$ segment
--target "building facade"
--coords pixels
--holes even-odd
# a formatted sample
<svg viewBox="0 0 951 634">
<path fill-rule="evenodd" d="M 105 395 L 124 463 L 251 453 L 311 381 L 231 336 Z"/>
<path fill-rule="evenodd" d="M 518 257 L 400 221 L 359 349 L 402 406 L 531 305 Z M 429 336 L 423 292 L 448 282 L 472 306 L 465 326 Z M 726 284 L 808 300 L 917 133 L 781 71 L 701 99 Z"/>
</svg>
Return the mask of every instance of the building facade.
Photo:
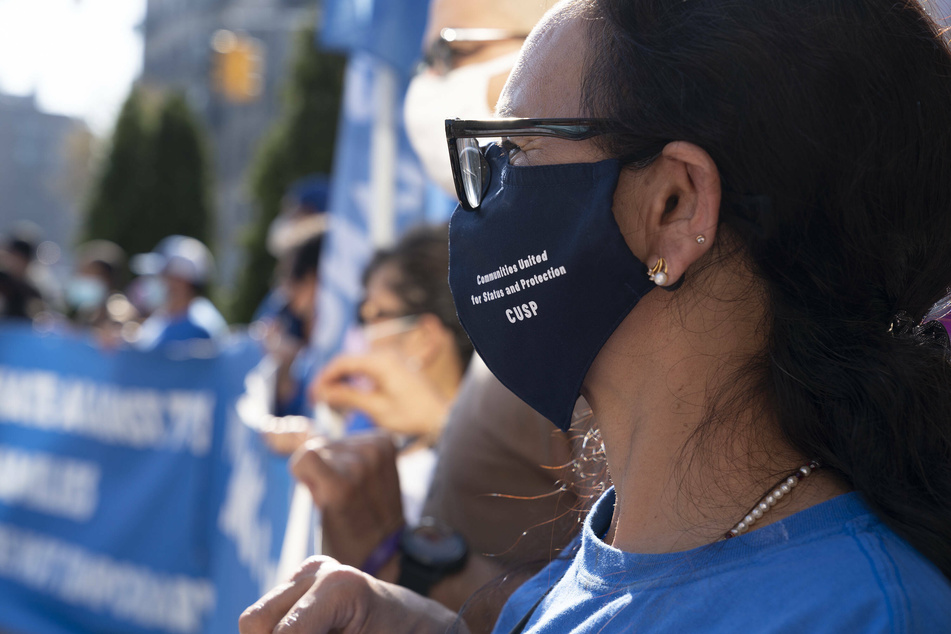
<svg viewBox="0 0 951 634">
<path fill-rule="evenodd" d="M 33 96 L 13 96 L 0 94 L 0 164 L 0 233 L 11 230 L 18 221 L 28 220 L 40 226 L 44 233 L 43 238 L 68 247 L 76 240 L 82 201 L 82 186 L 74 177 L 75 171 L 87 168 L 91 135 L 84 123 L 77 119 L 39 111 Z"/>
</svg>

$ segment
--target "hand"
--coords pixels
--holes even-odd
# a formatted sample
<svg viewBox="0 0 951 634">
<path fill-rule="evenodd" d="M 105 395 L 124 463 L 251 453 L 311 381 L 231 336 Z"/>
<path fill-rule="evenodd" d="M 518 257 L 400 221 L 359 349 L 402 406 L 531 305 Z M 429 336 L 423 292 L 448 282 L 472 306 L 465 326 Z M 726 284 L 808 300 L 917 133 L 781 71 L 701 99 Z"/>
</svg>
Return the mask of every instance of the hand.
<svg viewBox="0 0 951 634">
<path fill-rule="evenodd" d="M 334 409 L 355 409 L 364 412 L 380 427 L 395 433 L 410 435 L 438 436 L 450 409 L 451 402 L 442 396 L 425 376 L 406 367 L 395 354 L 371 353 L 364 355 L 341 355 L 332 359 L 310 387 L 310 397 L 313 402 L 324 402 Z M 355 377 L 364 377 L 369 385 L 354 386 L 350 380 Z"/>
<path fill-rule="evenodd" d="M 309 489 L 315 505 L 321 510 L 325 551 L 346 564 L 359 567 L 383 540 L 401 527 L 404 522 L 396 460 L 396 449 L 388 434 L 380 432 L 350 436 L 331 442 L 322 438 L 313 438 L 297 451 L 290 460 L 292 474 Z"/>
<path fill-rule="evenodd" d="M 385 632 L 389 634 L 416 633 L 444 633 L 455 624 L 463 634 L 468 631 L 461 619 L 438 603 L 420 596 L 407 589 L 375 579 L 353 568 L 342 565 L 328 557 L 315 557 L 306 561 L 290 581 L 274 589 L 244 612 L 239 621 L 240 634 L 325 634 L 332 631 L 347 634 Z"/>
</svg>

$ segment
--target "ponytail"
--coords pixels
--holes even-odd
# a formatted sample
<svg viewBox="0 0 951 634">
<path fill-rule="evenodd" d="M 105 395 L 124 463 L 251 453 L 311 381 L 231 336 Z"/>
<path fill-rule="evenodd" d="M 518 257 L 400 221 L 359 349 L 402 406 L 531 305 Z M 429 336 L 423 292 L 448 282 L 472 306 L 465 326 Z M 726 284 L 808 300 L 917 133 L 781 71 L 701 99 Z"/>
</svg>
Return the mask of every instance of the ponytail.
<svg viewBox="0 0 951 634">
<path fill-rule="evenodd" d="M 839 473 L 865 500 L 879 517 L 951 578 L 951 446 L 951 366 L 948 362 L 947 334 L 900 332 L 881 323 L 856 323 L 841 318 L 834 324 L 775 308 L 770 346 L 770 376 L 779 424 L 788 441 L 804 455 L 819 459 L 826 467 Z"/>
</svg>

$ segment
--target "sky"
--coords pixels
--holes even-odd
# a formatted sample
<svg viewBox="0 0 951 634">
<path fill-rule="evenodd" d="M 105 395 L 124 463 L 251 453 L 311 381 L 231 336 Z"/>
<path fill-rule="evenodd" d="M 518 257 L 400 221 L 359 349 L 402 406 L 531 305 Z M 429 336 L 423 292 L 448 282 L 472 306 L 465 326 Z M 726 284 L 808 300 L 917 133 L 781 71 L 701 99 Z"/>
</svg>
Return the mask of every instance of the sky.
<svg viewBox="0 0 951 634">
<path fill-rule="evenodd" d="M 83 118 L 95 134 L 108 134 L 120 107 L 142 66 L 142 39 L 136 28 L 144 19 L 146 0 L 0 0 L 0 92 L 17 95 L 35 94 L 41 110 Z"/>
</svg>

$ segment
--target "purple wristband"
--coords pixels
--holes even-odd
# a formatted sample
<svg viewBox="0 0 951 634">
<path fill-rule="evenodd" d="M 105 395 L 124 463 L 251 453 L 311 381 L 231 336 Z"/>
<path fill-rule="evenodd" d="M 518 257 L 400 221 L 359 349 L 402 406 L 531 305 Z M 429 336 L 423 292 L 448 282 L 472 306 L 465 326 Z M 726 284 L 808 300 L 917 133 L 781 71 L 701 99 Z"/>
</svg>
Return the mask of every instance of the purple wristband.
<svg viewBox="0 0 951 634">
<path fill-rule="evenodd" d="M 395 555 L 399 548 L 404 527 L 401 527 L 383 540 L 370 554 L 360 567 L 360 570 L 374 577 L 390 559 Z"/>
</svg>

